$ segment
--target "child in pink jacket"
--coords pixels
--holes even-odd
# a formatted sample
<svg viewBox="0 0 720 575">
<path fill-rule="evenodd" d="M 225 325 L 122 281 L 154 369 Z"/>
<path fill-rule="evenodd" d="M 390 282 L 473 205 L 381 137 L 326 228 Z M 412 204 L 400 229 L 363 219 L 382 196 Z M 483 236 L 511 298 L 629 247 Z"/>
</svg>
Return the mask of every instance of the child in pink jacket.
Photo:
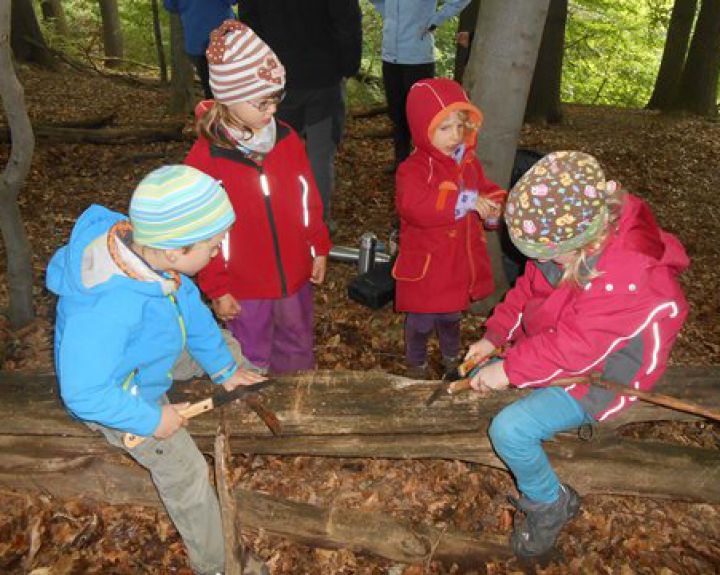
<svg viewBox="0 0 720 575">
<path fill-rule="evenodd" d="M 639 198 L 621 192 L 617 183 L 607 180 L 595 157 L 578 151 L 562 151 L 548 154 L 520 179 L 510 193 L 504 215 L 513 244 L 530 259 L 525 272 L 487 322 L 485 337 L 470 348 L 468 356 L 485 356 L 501 345 L 512 345 L 502 360 L 486 365 L 471 381 L 476 389 L 505 389 L 508 385 L 538 389 L 502 410 L 493 420 L 489 432 L 495 450 L 514 474 L 522 498 L 511 500 L 526 519 L 516 521 L 510 544 L 518 557 L 538 557 L 551 549 L 563 525 L 579 512 L 580 498 L 570 486 L 560 483 L 540 444 L 558 432 L 607 419 L 633 404 L 632 389 L 649 390 L 663 373 L 673 344 L 687 314 L 687 303 L 677 277 L 690 263 L 680 242 L 657 225 L 648 206 Z M 546 388 L 556 379 L 593 374 L 628 386 L 628 394 L 622 395 L 585 384 Z"/>
</svg>

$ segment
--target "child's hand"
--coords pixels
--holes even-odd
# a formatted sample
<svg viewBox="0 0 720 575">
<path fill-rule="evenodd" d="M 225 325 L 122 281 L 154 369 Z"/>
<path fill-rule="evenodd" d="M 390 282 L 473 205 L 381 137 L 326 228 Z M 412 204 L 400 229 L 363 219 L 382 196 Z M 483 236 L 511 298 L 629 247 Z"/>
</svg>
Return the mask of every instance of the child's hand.
<svg viewBox="0 0 720 575">
<path fill-rule="evenodd" d="M 231 320 L 239 314 L 241 310 L 240 306 L 233 296 L 229 294 L 224 295 L 212 300 L 211 304 L 213 310 L 219 319 L 223 321 Z"/>
<path fill-rule="evenodd" d="M 179 412 L 187 408 L 190 404 L 186 402 L 179 404 L 166 404 L 161 407 L 161 419 L 153 434 L 153 436 L 159 439 L 165 439 L 171 436 L 182 427 L 187 425 L 187 419 L 180 414 Z"/>
<path fill-rule="evenodd" d="M 324 280 L 326 272 L 327 264 L 327 256 L 316 256 L 313 261 L 312 272 L 310 280 L 312 284 L 318 285 L 322 284 Z"/>
<path fill-rule="evenodd" d="M 478 213 L 483 220 L 489 217 L 499 217 L 500 213 L 500 206 L 496 203 L 489 199 L 481 196 L 479 196 L 477 200 L 475 208 Z"/>
<path fill-rule="evenodd" d="M 254 371 L 240 368 L 229 378 L 222 384 L 226 391 L 231 391 L 241 385 L 249 385 L 263 381 L 267 379 L 266 377 Z"/>
<path fill-rule="evenodd" d="M 480 369 L 476 375 L 472 378 L 470 383 L 471 387 L 477 391 L 481 392 L 489 390 L 493 390 L 498 391 L 507 388 L 510 384 L 504 369 L 504 361 L 500 360 L 492 363 Z"/>
<path fill-rule="evenodd" d="M 484 338 L 471 345 L 464 359 L 467 360 L 473 357 L 478 356 L 482 358 L 487 356 L 494 351 L 495 347 L 488 339 Z"/>
</svg>

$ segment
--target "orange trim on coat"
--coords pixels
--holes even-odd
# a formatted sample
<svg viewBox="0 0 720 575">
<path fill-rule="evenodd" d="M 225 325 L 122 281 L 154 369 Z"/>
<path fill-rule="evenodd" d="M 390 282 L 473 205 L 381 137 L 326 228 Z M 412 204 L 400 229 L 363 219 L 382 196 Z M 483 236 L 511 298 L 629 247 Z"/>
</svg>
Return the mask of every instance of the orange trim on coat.
<svg viewBox="0 0 720 575">
<path fill-rule="evenodd" d="M 396 274 L 396 270 L 400 257 L 396 260 L 392 270 L 392 276 L 395 280 L 404 281 L 419 281 L 423 279 L 426 275 L 429 267 L 432 256 L 429 252 L 426 256 L 421 275 L 420 276 L 411 278 L 407 277 L 398 277 Z"/>
<path fill-rule="evenodd" d="M 428 141 L 432 142 L 432 137 L 436 128 L 450 113 L 458 111 L 465 111 L 469 113 L 473 122 L 477 125 L 475 133 L 479 130 L 483 122 L 483 115 L 479 108 L 468 102 L 455 102 L 440 110 L 434 117 L 429 124 L 427 131 Z M 467 131 L 465 141 L 466 145 L 473 144 L 473 132 Z"/>
<path fill-rule="evenodd" d="M 439 191 L 435 207 L 437 211 L 443 211 L 446 203 L 448 194 L 452 191 L 457 191 L 458 189 L 457 185 L 453 182 L 447 180 L 440 183 L 438 187 Z"/>
</svg>

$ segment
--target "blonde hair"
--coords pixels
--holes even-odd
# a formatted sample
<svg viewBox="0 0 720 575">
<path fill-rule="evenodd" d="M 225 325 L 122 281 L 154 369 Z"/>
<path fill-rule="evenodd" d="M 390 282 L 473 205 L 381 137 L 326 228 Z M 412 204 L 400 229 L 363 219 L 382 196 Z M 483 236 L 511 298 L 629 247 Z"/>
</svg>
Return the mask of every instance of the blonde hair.
<svg viewBox="0 0 720 575">
<path fill-rule="evenodd" d="M 196 131 L 199 136 L 204 138 L 213 144 L 219 147 L 231 149 L 236 148 L 236 143 L 230 136 L 228 132 L 228 128 L 233 128 L 242 132 L 245 140 L 252 138 L 252 130 L 234 118 L 230 112 L 228 107 L 220 102 L 214 101 L 212 105 L 196 122 Z"/>
<path fill-rule="evenodd" d="M 619 188 L 605 199 L 607 208 L 601 233 L 583 246 L 569 253 L 573 256 L 569 261 L 563 264 L 563 273 L 560 282 L 571 282 L 580 287 L 586 282 L 602 275 L 603 274 L 588 262 L 591 257 L 601 251 L 610 236 L 616 230 L 622 207 L 624 193 Z"/>
</svg>

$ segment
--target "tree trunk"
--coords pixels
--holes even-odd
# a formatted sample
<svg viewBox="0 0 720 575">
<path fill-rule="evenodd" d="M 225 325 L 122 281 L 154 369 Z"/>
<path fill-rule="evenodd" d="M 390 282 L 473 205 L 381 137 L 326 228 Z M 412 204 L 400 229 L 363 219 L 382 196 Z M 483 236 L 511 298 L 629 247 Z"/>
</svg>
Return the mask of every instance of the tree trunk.
<svg viewBox="0 0 720 575">
<path fill-rule="evenodd" d="M 105 59 L 105 66 L 112 68 L 119 67 L 124 54 L 123 49 L 123 42 L 121 22 L 119 16 L 117 0 L 99 0 L 102 25 L 102 34 Z"/>
<path fill-rule="evenodd" d="M 41 9 L 44 21 L 48 22 L 53 25 L 57 33 L 62 36 L 68 36 L 70 33 L 64 9 L 60 0 L 41 0 Z"/>
<path fill-rule="evenodd" d="M 453 78 L 458 82 L 462 83 L 464 72 L 469 58 L 471 45 L 473 40 L 480 6 L 480 0 L 471 0 L 470 4 L 460 13 L 458 24 L 458 34 L 467 34 L 468 46 L 463 46 L 459 41 L 456 45 L 456 53 Z"/>
<path fill-rule="evenodd" d="M 157 0 L 152 0 L 151 4 L 152 8 L 154 37 L 160 72 L 160 80 L 162 84 L 167 84 L 168 78 L 167 66 L 162 38 L 158 2 Z"/>
<path fill-rule="evenodd" d="M 686 111 L 703 116 L 715 116 L 717 112 L 717 94 L 718 74 L 720 67 L 720 0 L 703 0 L 676 97 L 672 109 Z"/>
<path fill-rule="evenodd" d="M 652 95 L 647 105 L 647 109 L 652 109 L 665 111 L 669 110 L 676 96 L 682 73 L 697 7 L 697 0 L 675 0 L 668 28 L 665 46 L 658 74 Z"/>
<path fill-rule="evenodd" d="M 221 512 L 225 554 L 225 575 L 243 575 L 241 556 L 241 549 L 242 543 L 240 526 L 238 522 L 237 503 L 233 495 L 231 457 L 227 429 L 221 426 L 218 430 L 215 440 L 214 449 L 216 488 Z"/>
<path fill-rule="evenodd" d="M 520 0 L 482 0 L 473 43 L 464 81 L 473 102 L 484 112 L 485 121 L 479 135 L 477 153 L 489 178 L 504 187 L 508 187 L 531 81 L 549 5 L 550 0 L 531 2 Z M 473 311 L 486 315 L 502 297 L 508 286 L 502 263 L 502 255 L 498 232 L 489 232 L 487 237 L 496 289 L 492 295 L 473 307 Z"/>
<path fill-rule="evenodd" d="M 30 170 L 34 147 L 34 137 L 24 101 L 24 91 L 17 78 L 12 64 L 11 49 L 8 41 L 10 34 L 10 3 L 0 1 L 0 96 L 12 138 L 12 143 L 7 165 L 0 179 L 0 230 L 6 250 L 9 291 L 9 317 L 12 328 L 21 327 L 34 319 L 34 307 L 32 295 L 33 278 L 32 257 L 30 246 L 17 201 L 22 186 Z"/>
<path fill-rule="evenodd" d="M 171 66 L 172 70 L 171 83 L 171 91 L 169 105 L 169 113 L 176 115 L 184 115 L 192 111 L 194 107 L 193 78 L 192 66 L 185 53 L 184 49 L 183 30 L 179 15 L 171 13 L 170 18 L 171 48 Z"/>
<path fill-rule="evenodd" d="M 11 0 L 11 23 L 10 27 L 12 52 L 16 60 L 27 62 L 32 62 L 48 68 L 55 68 L 55 62 L 48 49 L 41 31 L 31 0 Z M 1 4 L 6 4 L 8 0 L 4 0 Z"/>
<path fill-rule="evenodd" d="M 525 113 L 525 120 L 529 122 L 554 124 L 558 124 L 562 121 L 561 98 L 561 87 L 568 0 L 551 0 L 532 81 Z"/>
</svg>

